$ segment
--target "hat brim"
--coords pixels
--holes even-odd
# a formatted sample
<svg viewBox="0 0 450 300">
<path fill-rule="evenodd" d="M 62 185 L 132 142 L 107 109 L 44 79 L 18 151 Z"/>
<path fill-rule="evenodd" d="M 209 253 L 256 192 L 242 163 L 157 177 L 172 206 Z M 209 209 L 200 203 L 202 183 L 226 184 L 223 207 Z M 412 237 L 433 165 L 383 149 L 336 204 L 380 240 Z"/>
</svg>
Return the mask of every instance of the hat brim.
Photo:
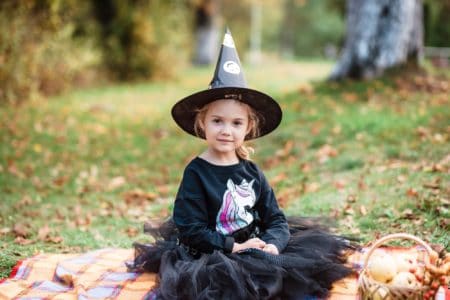
<svg viewBox="0 0 450 300">
<path fill-rule="evenodd" d="M 173 107 L 171 112 L 173 118 L 180 128 L 192 135 L 202 138 L 195 133 L 194 125 L 197 112 L 205 105 L 214 101 L 224 99 L 233 99 L 247 104 L 254 109 L 260 118 L 259 123 L 259 135 L 254 137 L 247 137 L 244 139 L 249 140 L 263 136 L 271 132 L 280 124 L 282 117 L 282 110 L 276 101 L 271 97 L 263 93 L 256 90 L 240 87 L 221 87 L 201 91 L 186 97 L 177 102 Z"/>
</svg>

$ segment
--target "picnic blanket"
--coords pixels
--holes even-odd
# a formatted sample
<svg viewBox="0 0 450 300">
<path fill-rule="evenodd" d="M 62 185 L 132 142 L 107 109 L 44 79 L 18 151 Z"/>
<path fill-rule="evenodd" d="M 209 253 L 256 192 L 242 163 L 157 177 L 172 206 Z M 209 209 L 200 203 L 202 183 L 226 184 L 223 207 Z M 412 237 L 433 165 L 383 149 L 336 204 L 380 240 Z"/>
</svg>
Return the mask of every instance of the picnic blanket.
<svg viewBox="0 0 450 300">
<path fill-rule="evenodd" d="M 132 249 L 107 248 L 79 254 L 40 254 L 19 262 L 14 268 L 9 278 L 0 282 L 0 299 L 51 299 L 64 300 L 75 299 L 79 300 L 90 299 L 154 299 L 157 280 L 157 274 L 128 272 L 125 263 L 133 259 L 134 254 Z M 357 279 L 354 275 L 335 283 L 328 299 L 337 300 L 358 299 L 357 288 Z M 349 258 L 349 262 L 359 269 L 363 264 L 364 250 L 352 254 Z M 450 290 L 441 288 L 436 296 L 438 300 L 450 299 Z M 417 251 L 415 249 L 395 248 L 388 251 L 397 252 Z M 317 299 L 312 297 L 307 300 Z"/>
</svg>

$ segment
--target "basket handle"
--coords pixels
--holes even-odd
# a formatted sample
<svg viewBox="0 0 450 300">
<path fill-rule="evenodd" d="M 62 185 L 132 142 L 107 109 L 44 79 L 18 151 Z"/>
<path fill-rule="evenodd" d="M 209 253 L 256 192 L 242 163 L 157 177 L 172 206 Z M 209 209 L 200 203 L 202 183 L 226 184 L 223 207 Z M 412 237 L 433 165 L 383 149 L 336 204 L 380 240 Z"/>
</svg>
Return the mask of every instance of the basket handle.
<svg viewBox="0 0 450 300">
<path fill-rule="evenodd" d="M 429 258 L 433 250 L 432 251 L 431 247 L 418 237 L 409 234 L 403 233 L 395 233 L 397 234 L 393 234 L 387 235 L 381 238 L 374 243 L 369 250 L 364 261 L 363 270 L 361 271 L 364 271 L 368 264 L 368 261 L 370 257 L 377 248 L 381 245 L 387 241 L 395 239 L 409 239 L 414 241 L 424 247 L 427 253 L 428 254 L 426 263 L 429 263 Z"/>
</svg>

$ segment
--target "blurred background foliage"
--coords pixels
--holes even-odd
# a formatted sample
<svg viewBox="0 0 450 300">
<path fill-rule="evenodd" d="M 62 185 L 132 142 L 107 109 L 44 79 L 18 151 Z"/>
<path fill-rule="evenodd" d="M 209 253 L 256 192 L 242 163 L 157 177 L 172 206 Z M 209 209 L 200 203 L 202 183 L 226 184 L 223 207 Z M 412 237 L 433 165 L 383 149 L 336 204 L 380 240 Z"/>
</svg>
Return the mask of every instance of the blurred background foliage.
<svg viewBox="0 0 450 300">
<path fill-rule="evenodd" d="M 252 34 L 251 16 L 256 7 L 261 12 L 260 51 L 291 58 L 304 57 L 323 57 L 335 59 L 344 40 L 345 28 L 345 0 L 268 0 L 264 1 L 248 0 L 100 0 L 81 1 L 69 0 L 2 0 L 0 6 L 0 103 L 18 103 L 34 97 L 59 93 L 69 88 L 90 85 L 96 85 L 109 81 L 135 81 L 167 79 L 175 77 L 184 66 L 191 63 L 195 44 L 196 11 L 207 2 L 215 2 L 217 9 L 213 19 L 214 24 L 221 30 L 226 26 L 230 27 L 243 61 L 250 47 Z M 425 0 L 425 40 L 427 46 L 450 47 L 450 27 L 446 19 L 450 12 L 450 5 L 448 1 Z"/>
<path fill-rule="evenodd" d="M 424 0 L 425 34 L 425 45 L 429 46 L 440 47 L 450 47 L 450 27 L 448 17 L 450 14 L 450 1 L 442 0 Z"/>
</svg>

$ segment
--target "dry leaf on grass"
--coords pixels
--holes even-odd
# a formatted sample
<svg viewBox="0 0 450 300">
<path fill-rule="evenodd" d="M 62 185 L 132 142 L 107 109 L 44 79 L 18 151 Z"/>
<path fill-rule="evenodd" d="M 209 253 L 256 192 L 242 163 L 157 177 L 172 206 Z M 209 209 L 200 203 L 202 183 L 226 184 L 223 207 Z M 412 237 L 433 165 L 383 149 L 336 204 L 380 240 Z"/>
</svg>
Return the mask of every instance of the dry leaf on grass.
<svg viewBox="0 0 450 300">
<path fill-rule="evenodd" d="M 124 193 L 123 197 L 125 201 L 128 205 L 141 205 L 145 204 L 149 201 L 151 201 L 155 200 L 158 196 L 156 193 L 150 192 L 144 192 L 140 190 L 133 190 L 135 191 L 131 191 Z"/>
<path fill-rule="evenodd" d="M 13 228 L 13 232 L 16 237 L 20 237 L 25 238 L 30 235 L 30 231 L 29 226 L 24 224 L 18 223 L 19 224 L 15 224 Z"/>
<path fill-rule="evenodd" d="M 17 244 L 22 245 L 29 245 L 34 243 L 34 241 L 29 239 L 24 238 L 20 236 L 19 236 L 13 241 Z"/>
</svg>

